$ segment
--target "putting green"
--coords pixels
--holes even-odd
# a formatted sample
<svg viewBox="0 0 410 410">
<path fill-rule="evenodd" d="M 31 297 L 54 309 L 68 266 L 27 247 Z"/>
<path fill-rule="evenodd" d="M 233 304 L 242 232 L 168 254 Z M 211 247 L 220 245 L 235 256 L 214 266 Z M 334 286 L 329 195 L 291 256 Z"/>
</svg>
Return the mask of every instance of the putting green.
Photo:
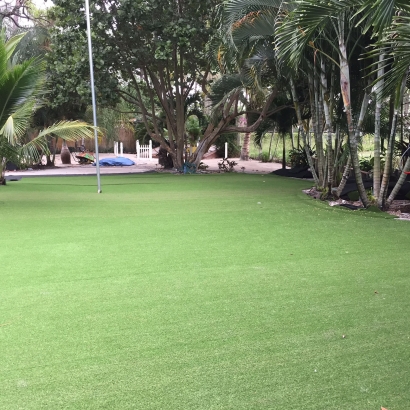
<svg viewBox="0 0 410 410">
<path fill-rule="evenodd" d="M 408 254 L 409 223 L 386 218 L 384 214 L 331 208 L 300 193 L 310 183 L 267 175 L 179 175 L 157 174 L 102 177 L 103 194 L 97 194 L 95 177 L 27 178 L 0 188 L 0 409 L 8 409 L 281 409 L 380 409 L 381 405 L 391 410 L 408 409 L 410 401 L 409 377 L 410 361 L 409 295 L 410 265 Z"/>
</svg>

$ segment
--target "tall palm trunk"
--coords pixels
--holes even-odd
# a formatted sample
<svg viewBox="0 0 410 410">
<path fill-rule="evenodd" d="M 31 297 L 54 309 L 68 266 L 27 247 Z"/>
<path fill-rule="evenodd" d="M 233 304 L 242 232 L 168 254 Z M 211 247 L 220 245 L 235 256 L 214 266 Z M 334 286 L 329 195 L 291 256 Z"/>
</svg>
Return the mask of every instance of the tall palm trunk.
<svg viewBox="0 0 410 410">
<path fill-rule="evenodd" d="M 353 118 L 351 104 L 350 73 L 346 47 L 344 39 L 344 17 L 339 16 L 338 22 L 339 28 L 339 51 L 340 73 L 340 78 L 341 92 L 344 104 L 348 128 L 349 148 L 355 177 L 359 195 L 363 205 L 366 209 L 370 205 L 363 182 L 360 168 L 358 150 L 358 135 L 356 135 L 354 128 Z"/>
<path fill-rule="evenodd" d="M 363 128 L 363 124 L 369 101 L 369 94 L 368 89 L 365 89 L 365 93 L 362 101 L 361 108 L 358 121 L 355 132 L 355 139 L 358 141 Z M 352 157 L 350 152 L 345 169 L 343 173 L 342 179 L 336 191 L 336 196 L 337 194 L 338 198 L 343 190 L 350 173 L 350 169 L 352 165 Z M 367 199 L 367 194 L 366 197 Z"/>
<path fill-rule="evenodd" d="M 373 195 L 378 199 L 380 192 L 381 166 L 381 104 L 382 106 L 381 94 L 383 89 L 384 81 L 382 77 L 384 73 L 383 61 L 384 59 L 384 54 L 380 54 L 379 58 L 378 69 L 377 74 L 379 79 L 376 85 L 376 91 L 375 89 L 376 96 L 375 119 L 374 146 L 374 156 L 373 179 Z"/>
<path fill-rule="evenodd" d="M 325 70 L 325 64 L 323 58 L 321 60 L 321 92 L 323 103 L 323 107 L 325 119 L 327 139 L 327 177 L 328 195 L 331 195 L 333 183 L 333 160 L 334 162 L 332 139 L 332 118 L 330 110 L 330 101 Z"/>
<path fill-rule="evenodd" d="M 295 85 L 292 77 L 290 77 L 290 82 L 292 95 L 298 123 L 298 129 L 302 136 L 304 148 L 306 153 L 307 158 L 316 186 L 319 186 L 319 179 L 315 170 L 315 169 L 312 157 L 310 154 L 310 149 L 307 140 L 306 133 L 304 129 L 302 117 L 300 108 L 297 96 Z"/>
<path fill-rule="evenodd" d="M 286 169 L 286 148 L 285 133 L 282 133 L 282 145 L 283 143 L 282 150 L 282 169 Z"/>
<path fill-rule="evenodd" d="M 344 188 L 349 177 L 351 165 L 351 155 L 349 154 L 348 158 L 342 177 L 338 187 L 336 191 L 335 192 L 337 197 L 341 197 L 340 196 Z"/>
<path fill-rule="evenodd" d="M 319 133 L 318 121 L 318 117 L 317 112 L 318 112 L 317 101 L 318 101 L 316 97 L 318 92 L 315 86 L 317 86 L 317 82 L 314 81 L 314 73 L 312 69 L 308 76 L 309 87 L 310 101 L 311 112 L 312 118 L 311 117 L 312 127 L 313 131 L 315 140 L 317 163 L 317 168 L 319 180 L 319 185 L 321 188 L 324 184 L 324 163 L 323 146 L 322 133 Z"/>
<path fill-rule="evenodd" d="M 408 157 L 406 161 L 405 165 L 399 178 L 388 198 L 385 204 L 385 208 L 388 209 L 405 181 L 407 177 L 407 172 L 409 172 L 410 170 L 410 157 Z"/>
<path fill-rule="evenodd" d="M 336 127 L 335 146 L 333 164 L 334 162 L 334 170 L 333 177 L 334 185 L 339 183 L 339 176 L 341 172 L 341 168 L 340 161 L 339 161 L 342 150 L 343 141 L 344 137 L 340 131 L 340 127 L 339 123 Z"/>
<path fill-rule="evenodd" d="M 245 133 L 243 142 L 241 150 L 240 159 L 242 160 L 247 161 L 249 160 L 249 156 L 250 138 L 251 134 L 249 133 Z"/>
<path fill-rule="evenodd" d="M 250 160 L 249 159 L 249 151 L 251 135 L 250 133 L 245 133 L 243 143 L 241 148 L 240 159 L 246 161 Z M 246 113 L 243 117 L 243 126 L 246 127 L 248 123 L 248 119 Z"/>
<path fill-rule="evenodd" d="M 392 170 L 392 166 L 394 149 L 394 144 L 397 125 L 398 114 L 401 104 L 403 97 L 406 85 L 408 70 L 403 77 L 400 87 L 396 92 L 396 96 L 394 102 L 394 109 L 391 128 L 387 147 L 385 164 L 382 181 L 378 198 L 378 205 L 380 209 L 387 209 L 387 204 L 386 202 L 388 189 Z"/>
</svg>

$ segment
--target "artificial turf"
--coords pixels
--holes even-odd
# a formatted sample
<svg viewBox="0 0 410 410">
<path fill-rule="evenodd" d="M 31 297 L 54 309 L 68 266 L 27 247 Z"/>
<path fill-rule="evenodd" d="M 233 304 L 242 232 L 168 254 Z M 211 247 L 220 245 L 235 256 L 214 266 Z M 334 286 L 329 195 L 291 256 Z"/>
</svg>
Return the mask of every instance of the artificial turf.
<svg viewBox="0 0 410 410">
<path fill-rule="evenodd" d="M 27 178 L 0 188 L 0 409 L 316 409 L 377 409 L 402 410 L 410 408 L 410 339 L 409 312 L 410 261 L 408 255 L 409 223 L 388 218 L 381 214 L 331 208 L 300 193 L 310 183 L 268 175 L 156 175 L 103 176 L 103 194 L 96 194 L 95 177 Z"/>
</svg>

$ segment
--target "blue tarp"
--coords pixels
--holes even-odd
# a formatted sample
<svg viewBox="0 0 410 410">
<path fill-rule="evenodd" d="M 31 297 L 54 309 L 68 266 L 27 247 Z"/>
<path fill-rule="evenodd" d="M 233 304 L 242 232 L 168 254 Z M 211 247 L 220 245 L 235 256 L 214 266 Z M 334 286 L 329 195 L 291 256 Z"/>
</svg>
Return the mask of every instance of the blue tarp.
<svg viewBox="0 0 410 410">
<path fill-rule="evenodd" d="M 131 166 L 136 164 L 131 160 L 127 158 L 123 157 L 117 157 L 115 158 L 105 158 L 100 160 L 99 162 L 100 166 Z"/>
</svg>

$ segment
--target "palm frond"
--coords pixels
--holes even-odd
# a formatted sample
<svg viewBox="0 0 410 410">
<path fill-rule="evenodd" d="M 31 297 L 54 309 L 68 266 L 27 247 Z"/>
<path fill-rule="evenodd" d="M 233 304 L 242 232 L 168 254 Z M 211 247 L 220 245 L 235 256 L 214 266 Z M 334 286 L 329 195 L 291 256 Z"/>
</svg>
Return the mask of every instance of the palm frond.
<svg viewBox="0 0 410 410">
<path fill-rule="evenodd" d="M 4 136 L 9 142 L 11 144 L 15 145 L 19 143 L 21 139 L 25 134 L 28 127 L 30 123 L 31 118 L 36 106 L 35 100 L 28 100 L 12 113 L 6 120 L 3 126 L 0 130 L 0 136 Z"/>
<path fill-rule="evenodd" d="M 10 59 L 16 48 L 20 42 L 26 34 L 25 32 L 23 33 L 21 33 L 12 37 L 4 44 L 6 53 L 7 59 Z M 3 39 L 4 41 L 4 36 Z"/>
<path fill-rule="evenodd" d="M 39 151 L 44 152 L 48 152 L 48 146 L 46 137 L 52 135 L 60 138 L 66 141 L 75 141 L 83 139 L 90 139 L 94 137 L 94 130 L 96 129 L 101 136 L 101 130 L 92 126 L 86 122 L 80 121 L 60 121 L 41 131 L 34 139 L 20 147 L 19 151 L 22 156 L 36 160 L 39 158 Z"/>
<path fill-rule="evenodd" d="M 361 0 L 355 3 L 355 8 L 360 5 L 357 14 L 362 14 L 362 19 L 358 22 L 367 21 L 364 28 L 365 32 L 371 28 L 380 36 L 385 29 L 389 27 L 392 23 L 395 15 L 404 13 L 410 13 L 410 3 L 406 0 Z M 343 0 L 347 3 L 353 4 L 355 0 Z"/>
<path fill-rule="evenodd" d="M 401 82 L 404 76 L 408 74 L 408 69 L 410 66 L 410 15 L 395 17 L 391 26 L 384 30 L 383 35 L 377 43 L 372 51 L 367 54 L 368 58 L 378 56 L 383 53 L 385 55 L 383 66 L 385 72 L 382 78 L 384 82 L 383 90 L 381 92 L 381 97 L 384 98 L 392 94 L 392 93 Z M 373 73 L 377 73 L 377 61 L 373 65 Z M 375 83 L 380 80 L 376 79 Z"/>
<path fill-rule="evenodd" d="M 285 9 L 289 11 L 293 8 L 293 3 L 280 0 L 231 0 L 226 4 L 225 9 L 225 21 L 227 26 L 231 27 L 239 21 L 250 13 L 254 12 L 258 12 L 264 10 L 269 10 L 273 9 L 280 10 Z"/>
<path fill-rule="evenodd" d="M 222 76 L 217 80 L 216 80 L 212 86 L 211 92 L 209 96 L 211 100 L 213 106 L 215 106 L 225 99 L 227 95 L 229 95 L 234 91 L 235 91 L 239 88 L 243 88 L 243 84 L 241 76 L 238 74 L 228 74 Z"/>
<path fill-rule="evenodd" d="M 324 0 L 315 1 L 311 0 L 302 0 L 297 3 L 297 7 L 295 11 L 287 16 L 280 22 L 275 43 L 278 54 L 280 60 L 295 67 L 299 65 L 304 53 L 304 50 L 318 38 L 323 30 L 338 16 L 335 13 L 335 0 L 326 1 Z"/>
<path fill-rule="evenodd" d="M 0 127 L 2 127 L 4 123 L 12 113 L 34 96 L 38 96 L 44 84 L 44 64 L 40 61 L 36 59 L 32 59 L 11 68 L 4 73 L 1 80 L 0 87 L 2 97 L 0 101 Z"/>
<path fill-rule="evenodd" d="M 249 39 L 253 41 L 273 35 L 275 31 L 277 11 L 269 8 L 265 10 L 260 10 L 251 12 L 233 24 L 231 29 L 233 41 L 236 44 Z"/>
<path fill-rule="evenodd" d="M 88 139 L 94 137 L 94 130 L 96 129 L 100 136 L 102 134 L 101 130 L 83 121 L 60 121 L 41 131 L 38 135 L 35 140 L 51 135 L 54 135 L 66 141 L 74 141 L 79 140 L 83 138 Z"/>
<path fill-rule="evenodd" d="M 3 158 L 7 158 L 7 160 L 18 163 L 18 151 L 15 146 L 11 145 L 7 140 L 5 137 L 0 137 L 0 162 Z"/>
</svg>

